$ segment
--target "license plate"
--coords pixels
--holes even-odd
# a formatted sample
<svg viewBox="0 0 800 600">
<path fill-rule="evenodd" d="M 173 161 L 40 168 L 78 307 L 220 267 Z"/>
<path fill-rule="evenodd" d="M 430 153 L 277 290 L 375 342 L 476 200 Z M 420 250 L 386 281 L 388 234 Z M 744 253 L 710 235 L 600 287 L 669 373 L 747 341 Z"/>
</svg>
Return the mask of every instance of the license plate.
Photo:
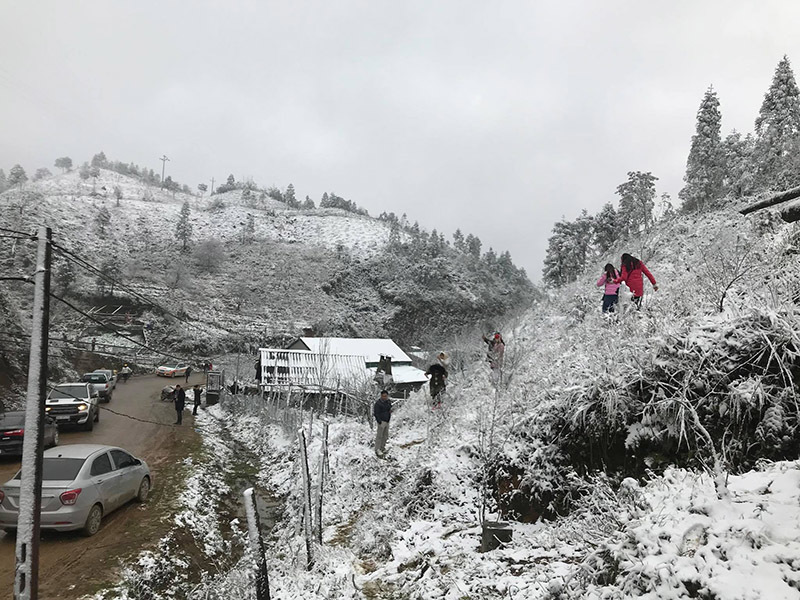
<svg viewBox="0 0 800 600">
<path fill-rule="evenodd" d="M 69 421 L 70 416 L 58 416 L 57 414 L 56 419 L 58 421 Z"/>
</svg>

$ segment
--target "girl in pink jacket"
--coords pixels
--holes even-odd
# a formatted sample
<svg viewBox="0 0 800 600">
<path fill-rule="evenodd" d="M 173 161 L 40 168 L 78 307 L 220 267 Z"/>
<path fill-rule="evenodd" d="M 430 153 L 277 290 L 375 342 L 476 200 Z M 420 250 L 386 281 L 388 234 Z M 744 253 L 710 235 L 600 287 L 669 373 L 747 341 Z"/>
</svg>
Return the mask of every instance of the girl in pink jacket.
<svg viewBox="0 0 800 600">
<path fill-rule="evenodd" d="M 602 307 L 602 313 L 614 312 L 614 308 L 618 301 L 618 292 L 620 284 L 615 281 L 620 274 L 610 262 L 604 266 L 604 273 L 597 281 L 597 287 L 604 287 L 604 293 Z"/>
<path fill-rule="evenodd" d="M 622 265 L 620 275 L 615 279 L 615 283 L 620 283 L 624 281 L 633 294 L 632 300 L 637 307 L 637 309 L 641 306 L 641 302 L 644 292 L 643 276 L 646 276 L 650 281 L 655 291 L 659 290 L 655 279 L 643 262 L 629 254 L 626 253 L 622 255 Z"/>
</svg>

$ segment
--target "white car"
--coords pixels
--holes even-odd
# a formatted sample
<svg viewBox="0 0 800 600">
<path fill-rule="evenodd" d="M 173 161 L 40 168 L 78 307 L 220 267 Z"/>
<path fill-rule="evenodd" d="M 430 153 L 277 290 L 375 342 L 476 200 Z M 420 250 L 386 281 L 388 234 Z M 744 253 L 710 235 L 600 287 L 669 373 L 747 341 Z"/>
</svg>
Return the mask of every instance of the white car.
<svg viewBox="0 0 800 600">
<path fill-rule="evenodd" d="M 92 383 L 67 383 L 56 385 L 50 392 L 45 403 L 45 410 L 48 416 L 54 419 L 58 426 L 69 425 L 79 426 L 86 430 L 91 431 L 95 423 L 99 421 L 99 394 Z"/>
<path fill-rule="evenodd" d="M 186 372 L 190 365 L 183 363 L 178 363 L 174 365 L 163 365 L 158 367 L 156 373 L 158 376 L 171 377 L 180 377 L 185 376 Z"/>
</svg>

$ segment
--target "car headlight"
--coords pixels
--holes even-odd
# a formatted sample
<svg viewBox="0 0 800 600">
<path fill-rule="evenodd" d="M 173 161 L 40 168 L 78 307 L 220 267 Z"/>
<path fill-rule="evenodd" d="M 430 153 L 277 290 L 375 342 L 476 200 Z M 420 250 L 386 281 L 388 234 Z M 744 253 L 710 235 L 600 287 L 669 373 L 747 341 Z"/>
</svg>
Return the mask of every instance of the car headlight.
<svg viewBox="0 0 800 600">
<path fill-rule="evenodd" d="M 52 407 L 48 406 L 46 406 L 45 411 L 48 412 L 50 411 Z"/>
<path fill-rule="evenodd" d="M 83 404 L 79 404 L 77 408 L 78 408 L 79 411 L 83 411 L 87 409 L 87 405 L 82 403 Z"/>
</svg>

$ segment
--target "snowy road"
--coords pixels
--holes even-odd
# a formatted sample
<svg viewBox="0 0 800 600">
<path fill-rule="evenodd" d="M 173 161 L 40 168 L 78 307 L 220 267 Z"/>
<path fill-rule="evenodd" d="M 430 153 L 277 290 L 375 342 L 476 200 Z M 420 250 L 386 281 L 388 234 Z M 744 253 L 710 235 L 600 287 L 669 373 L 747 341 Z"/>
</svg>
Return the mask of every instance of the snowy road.
<svg viewBox="0 0 800 600">
<path fill-rule="evenodd" d="M 76 533 L 45 533 L 42 539 L 40 573 L 40 596 L 42 600 L 76 598 L 96 590 L 112 580 L 122 558 L 135 556 L 142 547 L 156 542 L 169 526 L 164 517 L 171 515 L 175 508 L 173 491 L 182 479 L 180 461 L 198 445 L 198 437 L 193 430 L 191 413 L 186 411 L 182 427 L 173 427 L 175 416 L 172 404 L 159 401 L 160 390 L 172 381 L 150 375 L 135 377 L 127 383 L 118 383 L 111 403 L 100 405 L 111 410 L 155 423 L 146 423 L 103 410 L 93 432 L 63 431 L 59 444 L 86 443 L 99 443 L 119 446 L 146 460 L 153 472 L 154 486 L 150 501 L 145 505 L 129 504 L 105 518 L 100 532 L 92 538 L 85 538 Z M 0 597 L 11 597 L 13 589 L 15 540 L 10 536 L 0 533 Z M 0 481 L 5 481 L 14 475 L 20 463 L 7 458 L 0 462 Z M 201 383 L 202 373 L 191 378 L 190 383 Z"/>
</svg>

